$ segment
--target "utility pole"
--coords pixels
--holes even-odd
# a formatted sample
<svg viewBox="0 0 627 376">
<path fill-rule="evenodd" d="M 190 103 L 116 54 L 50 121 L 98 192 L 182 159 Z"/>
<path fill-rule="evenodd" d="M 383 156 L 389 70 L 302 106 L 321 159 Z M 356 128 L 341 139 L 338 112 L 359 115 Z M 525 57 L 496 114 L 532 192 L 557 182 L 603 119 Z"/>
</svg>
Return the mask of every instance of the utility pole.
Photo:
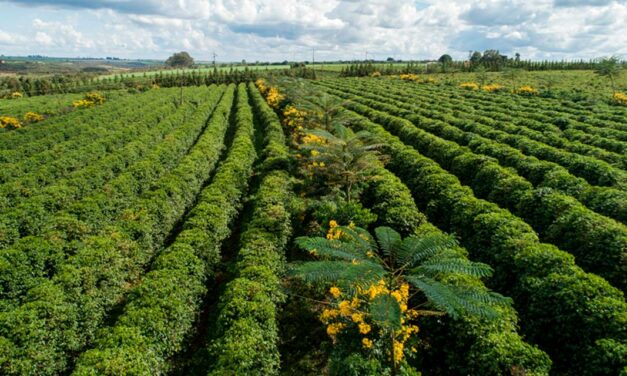
<svg viewBox="0 0 627 376">
<path fill-rule="evenodd" d="M 217 56 L 215 52 L 212 53 L 213 59 L 213 66 L 215 70 L 216 67 L 216 58 Z"/>
<path fill-rule="evenodd" d="M 368 51 L 365 51 L 365 62 L 369 61 L 368 60 Z"/>
<path fill-rule="evenodd" d="M 312 69 L 315 73 L 315 48 L 312 48 Z"/>
</svg>

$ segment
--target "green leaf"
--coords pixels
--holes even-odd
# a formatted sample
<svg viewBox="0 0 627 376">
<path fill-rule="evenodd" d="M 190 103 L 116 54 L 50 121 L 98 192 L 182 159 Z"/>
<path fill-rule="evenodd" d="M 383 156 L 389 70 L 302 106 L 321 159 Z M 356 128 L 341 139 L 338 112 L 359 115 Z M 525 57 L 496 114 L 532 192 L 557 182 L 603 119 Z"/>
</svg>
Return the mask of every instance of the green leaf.
<svg viewBox="0 0 627 376">
<path fill-rule="evenodd" d="M 390 295 L 384 294 L 376 297 L 371 302 L 369 307 L 371 316 L 375 322 L 386 328 L 395 330 L 401 328 L 401 309 L 396 299 Z"/>
<path fill-rule="evenodd" d="M 389 256 L 395 254 L 395 249 L 401 242 L 401 237 L 399 233 L 389 227 L 382 226 L 375 229 L 375 233 L 381 249 L 384 255 Z"/>
</svg>

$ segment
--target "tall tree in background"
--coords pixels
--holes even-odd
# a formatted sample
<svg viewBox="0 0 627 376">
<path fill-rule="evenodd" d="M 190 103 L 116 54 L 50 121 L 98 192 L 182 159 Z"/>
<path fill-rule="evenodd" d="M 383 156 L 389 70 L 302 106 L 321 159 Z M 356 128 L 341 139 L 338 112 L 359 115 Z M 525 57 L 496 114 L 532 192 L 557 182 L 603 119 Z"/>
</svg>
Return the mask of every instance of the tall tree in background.
<svg viewBox="0 0 627 376">
<path fill-rule="evenodd" d="M 187 52 L 183 51 L 178 53 L 175 53 L 166 60 L 165 65 L 171 67 L 190 67 L 194 65 L 194 59 Z"/>
<path fill-rule="evenodd" d="M 616 94 L 616 90 L 615 83 L 616 79 L 620 76 L 621 72 L 621 66 L 619 57 L 615 56 L 606 57 L 599 59 L 597 67 L 595 73 L 600 76 L 608 78 L 610 81 L 613 94 L 614 95 Z"/>
</svg>

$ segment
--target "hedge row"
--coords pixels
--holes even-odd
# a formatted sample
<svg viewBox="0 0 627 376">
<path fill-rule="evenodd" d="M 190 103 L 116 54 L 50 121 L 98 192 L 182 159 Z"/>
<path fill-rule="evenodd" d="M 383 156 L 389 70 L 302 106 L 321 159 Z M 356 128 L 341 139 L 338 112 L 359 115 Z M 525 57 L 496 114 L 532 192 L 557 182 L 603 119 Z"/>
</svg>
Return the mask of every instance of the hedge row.
<svg viewBox="0 0 627 376">
<path fill-rule="evenodd" d="M 248 88 L 255 114 L 265 133 L 261 164 L 257 167 L 267 173 L 252 199 L 252 214 L 240 237 L 240 247 L 235 265 L 236 275 L 226 286 L 219 300 L 219 309 L 214 333 L 210 336 L 208 360 L 210 375 L 242 374 L 251 375 L 267 375 L 278 374 L 280 357 L 278 348 L 277 305 L 285 300 L 281 290 L 280 277 L 283 273 L 285 265 L 283 251 L 291 234 L 290 214 L 287 207 L 291 197 L 292 186 L 290 177 L 284 170 L 290 161 L 284 134 L 278 117 L 268 105 L 254 85 L 249 83 Z"/>
<path fill-rule="evenodd" d="M 122 313 L 118 318 L 114 326 L 103 329 L 98 335 L 95 348 L 82 354 L 78 360 L 73 375 L 119 375 L 123 374 L 152 375 L 167 374 L 170 369 L 168 360 L 183 348 L 193 329 L 203 298 L 207 291 L 206 282 L 211 278 L 220 259 L 220 248 L 222 243 L 231 233 L 229 226 L 241 207 L 241 199 L 252 171 L 252 167 L 256 154 L 252 138 L 254 130 L 251 110 L 247 102 L 245 85 L 240 84 L 237 93 L 237 107 L 235 115 L 235 132 L 232 145 L 225 160 L 219 167 L 211 183 L 200 194 L 196 204 L 187 217 L 180 232 L 170 246 L 161 252 L 154 262 L 151 270 L 131 292 Z"/>
<path fill-rule="evenodd" d="M 209 375 L 278 375 L 280 360 L 278 347 L 279 341 L 277 318 L 277 305 L 284 301 L 285 295 L 282 291 L 281 280 L 285 267 L 284 249 L 291 234 L 291 225 L 288 204 L 290 199 L 291 183 L 288 175 L 283 169 L 267 173 L 253 199 L 253 209 L 250 220 L 240 238 L 240 245 L 235 266 L 236 277 L 227 284 L 220 298 L 217 320 L 209 345 Z"/>
<path fill-rule="evenodd" d="M 498 95 L 477 91 L 463 91 L 465 97 L 490 103 L 501 105 L 506 111 L 513 110 L 527 115 L 527 117 L 541 122 L 552 124 L 555 119 L 568 119 L 568 128 L 579 129 L 591 134 L 627 142 L 627 127 L 624 123 L 624 115 L 621 109 L 601 103 L 592 103 L 581 106 L 577 103 L 565 100 L 557 100 L 549 98 L 523 97 L 518 95 L 504 94 Z M 436 87 L 429 87 L 425 84 L 424 91 L 432 93 L 460 94 L 461 90 L 457 88 Z"/>
<path fill-rule="evenodd" d="M 384 130 L 381 126 L 355 113 L 353 127 L 371 132 L 380 142 L 385 143 L 392 160 L 389 168 L 404 179 L 412 191 L 419 207 L 425 209 L 431 221 L 441 227 L 458 234 L 473 258 L 489 264 L 496 270 L 490 282 L 498 291 L 513 298 L 521 319 L 521 328 L 527 339 L 537 344 L 551 356 L 557 371 L 569 370 L 581 375 L 617 375 L 627 362 L 627 353 L 621 351 L 627 343 L 627 306 L 622 293 L 597 276 L 585 273 L 575 265 L 573 257 L 551 245 L 540 243 L 533 230 L 523 221 L 495 205 L 475 197 L 470 189 L 462 186 L 457 178 L 444 170 L 438 165 Z"/>
<path fill-rule="evenodd" d="M 398 85 L 366 83 L 369 81 L 352 81 L 359 86 L 368 88 L 370 92 L 385 88 L 385 98 L 394 98 L 395 103 L 416 103 L 407 100 L 420 100 L 421 106 L 413 106 L 414 110 L 425 116 L 446 121 L 452 118 L 467 120 L 483 124 L 510 134 L 517 134 L 554 147 L 578 154 L 596 158 L 607 162 L 616 167 L 623 169 L 627 166 L 626 147 L 618 140 L 603 139 L 614 149 L 618 148 L 618 153 L 578 142 L 574 142 L 565 137 L 562 131 L 557 125 L 542 123 L 528 117 L 526 113 L 507 110 L 497 103 L 490 103 L 485 105 L 477 101 L 468 101 L 465 93 L 452 96 L 436 95 L 427 96 L 417 91 L 408 90 L 407 86 L 402 87 Z M 568 120 L 558 118 L 553 121 L 563 127 L 568 124 Z M 587 139 L 598 139 L 599 137 L 593 137 L 581 131 L 572 130 L 587 135 Z"/>
<path fill-rule="evenodd" d="M 407 120 L 374 110 L 371 107 L 380 108 L 390 112 L 396 112 L 395 107 L 353 97 L 343 93 L 334 91 L 345 98 L 353 100 L 347 107 L 390 129 L 393 133 L 428 157 L 432 158 L 447 170 L 452 171 L 462 182 L 470 185 L 476 194 L 511 210 L 523 218 L 537 230 L 543 239 L 550 242 L 575 255 L 579 265 L 606 278 L 617 287 L 623 290 L 627 289 L 627 268 L 625 256 L 627 252 L 627 228 L 621 224 L 591 211 L 574 199 L 547 188 L 534 190 L 533 185 L 514 172 L 502 167 L 493 159 L 473 153 L 451 141 L 447 141 L 417 128 Z M 370 107 L 361 105 L 366 102 Z"/>
<path fill-rule="evenodd" d="M 518 334 L 517 314 L 514 309 L 503 309 L 499 318 L 491 321 L 482 320 L 475 318 L 465 318 L 454 320 L 448 317 L 421 321 L 422 331 L 429 344 L 428 348 L 420 349 L 422 369 L 429 374 L 498 376 L 508 374 L 515 368 L 527 375 L 548 375 L 552 364 L 549 357 L 542 351 L 526 343 Z M 396 229 L 407 230 L 411 227 L 411 231 L 407 233 L 421 236 L 440 231 L 427 222 L 425 217 L 418 209 L 407 186 L 397 177 L 382 167 L 377 173 L 377 179 L 370 183 L 363 196 L 364 204 L 370 207 L 378 216 L 378 225 L 389 226 Z M 482 281 L 466 279 L 464 283 L 482 287 Z M 461 247 L 457 249 L 459 257 L 467 257 L 467 251 Z"/>
<path fill-rule="evenodd" d="M 158 123 L 163 114 L 174 111 L 175 106 L 168 102 L 169 96 L 164 95 L 160 100 L 148 103 L 143 106 L 127 110 L 127 112 L 114 117 L 110 113 L 99 117 L 100 130 L 101 134 L 98 138 L 86 138 L 78 137 L 69 142 L 60 143 L 45 151 L 11 163 L 5 163 L 0 170 L 0 183 L 18 183 L 21 190 L 25 191 L 32 187 L 40 187 L 98 160 L 111 151 L 119 148 L 151 127 Z M 1 191 L 7 192 L 4 186 L 0 186 Z M 68 125 L 78 127 L 86 125 L 75 125 Z M 30 192 L 19 192 L 25 194 L 30 194 Z M 134 124 L 130 128 L 128 124 Z"/>
<path fill-rule="evenodd" d="M 67 259 L 54 277 L 33 288 L 27 293 L 25 301 L 20 307 L 0 313 L 0 369 L 3 374 L 12 375 L 32 374 L 47 375 L 65 373 L 72 364 L 76 355 L 92 343 L 97 332 L 108 317 L 109 312 L 120 302 L 165 240 L 170 231 L 192 204 L 217 163 L 223 147 L 235 87 L 229 86 L 209 121 L 208 125 L 192 149 L 175 168 L 152 185 L 150 190 L 134 200 L 133 204 L 119 216 L 118 220 L 102 228 L 98 235 L 89 237 L 78 244 L 74 254 Z"/>
<path fill-rule="evenodd" d="M 598 110 L 596 108 L 587 110 L 587 116 L 581 115 L 576 118 L 569 117 L 566 113 L 562 112 L 565 106 L 558 105 L 559 111 L 553 111 L 551 117 L 544 115 L 538 114 L 538 102 L 542 102 L 545 98 L 538 100 L 534 100 L 533 105 L 526 107 L 522 110 L 517 111 L 511 107 L 511 102 L 488 99 L 491 106 L 498 106 L 503 108 L 497 112 L 504 113 L 511 122 L 516 115 L 516 121 L 521 125 L 532 127 L 539 131 L 546 130 L 548 125 L 554 129 L 573 129 L 585 132 L 596 137 L 601 137 L 605 140 L 613 140 L 613 144 L 620 143 L 624 146 L 627 139 L 627 133 L 621 130 L 614 128 L 604 128 L 603 122 L 596 121 L 589 116 Z M 476 99 L 477 93 L 466 91 L 463 96 L 468 100 L 469 98 Z M 589 122 L 593 124 L 584 124 Z"/>
<path fill-rule="evenodd" d="M 165 92 L 152 91 L 139 95 L 127 96 L 113 100 L 108 100 L 103 104 L 95 107 L 72 112 L 64 115 L 51 118 L 31 127 L 26 127 L 10 132 L 0 133 L 0 162 L 7 163 L 13 163 L 53 148 L 57 145 L 73 142 L 75 138 L 84 140 L 98 138 L 107 134 L 102 132 L 106 127 L 107 123 L 101 123 L 102 120 L 112 121 L 127 114 L 136 108 L 140 108 L 152 102 L 158 101 L 166 94 L 174 94 L 174 89 Z"/>
<path fill-rule="evenodd" d="M 395 106 L 391 107 L 397 114 L 404 114 L 405 118 L 412 121 L 415 125 L 426 131 L 468 147 L 476 153 L 488 155 L 497 158 L 502 165 L 515 168 L 520 175 L 526 178 L 537 187 L 547 187 L 556 189 L 579 200 L 592 210 L 615 219 L 627 224 L 627 192 L 623 190 L 607 187 L 592 186 L 582 179 L 572 175 L 564 168 L 552 162 L 544 161 L 524 154 L 515 148 L 481 136 L 471 132 L 467 132 L 443 122 L 426 118 L 409 111 L 398 109 L 399 105 L 411 109 L 411 105 L 395 102 Z M 378 101 L 367 101 L 368 105 L 383 109 L 391 109 Z M 378 98 L 372 94 L 366 94 L 361 91 L 354 91 L 345 87 L 344 91 L 349 91 L 360 95 Z"/>
<path fill-rule="evenodd" d="M 455 105 L 462 104 L 466 107 L 471 101 L 473 110 L 477 109 L 486 116 L 495 120 L 508 121 L 524 127 L 566 138 L 572 141 L 580 138 L 584 141 L 591 141 L 590 144 L 604 149 L 622 154 L 622 150 L 626 147 L 624 132 L 616 128 L 604 128 L 606 121 L 590 118 L 590 114 L 599 115 L 599 106 L 587 109 L 584 114 L 580 114 L 575 117 L 568 113 L 567 101 L 557 106 L 551 102 L 551 110 L 542 110 L 547 98 L 533 99 L 533 104 L 521 105 L 527 99 L 519 96 L 495 95 L 491 93 L 485 93 L 441 87 L 435 90 L 424 85 L 419 87 L 404 87 L 420 96 L 423 101 L 436 100 L 443 98 L 453 99 Z M 444 104 L 455 110 L 452 101 L 447 100 Z"/>
<path fill-rule="evenodd" d="M 590 157 L 579 155 L 561 150 L 530 139 L 527 137 L 519 135 L 513 135 L 473 121 L 467 121 L 455 117 L 445 116 L 434 111 L 427 112 L 432 117 L 438 118 L 465 131 L 476 133 L 482 136 L 507 144 L 520 150 L 525 154 L 534 156 L 540 159 L 551 161 L 560 164 L 569 170 L 572 174 L 586 179 L 590 184 L 604 186 L 610 186 L 618 188 L 627 188 L 627 172 L 614 167 L 607 163 Z M 414 106 L 414 111 L 422 112 L 420 108 Z"/>
<path fill-rule="evenodd" d="M 100 188 L 108 181 L 142 158 L 151 150 L 150 146 L 170 137 L 168 133 L 173 129 L 182 125 L 186 125 L 186 119 L 197 110 L 198 105 L 189 103 L 170 113 L 158 111 L 154 119 L 147 123 L 137 122 L 130 127 L 126 126 L 129 130 L 129 143 L 119 145 L 114 149 L 100 150 L 104 153 L 99 160 L 83 161 L 85 166 L 52 181 L 46 181 L 46 167 L 25 176 L 0 187 L 0 193 L 6 193 L 0 200 L 0 210 L 12 218 L 4 218 L 3 223 L 0 228 L 8 228 L 22 235 L 32 234 L 29 230 L 36 226 L 24 227 L 23 223 L 27 223 L 29 219 L 41 216 L 42 206 L 45 213 L 53 212 L 69 205 L 71 201 L 85 196 Z M 213 99 L 207 94 L 198 95 L 196 99 L 205 102 Z M 99 153 L 101 146 L 95 146 L 95 150 L 82 150 L 83 153 Z M 7 241 L 0 236 L 1 241 Z M 209 92 L 213 95 L 214 89 Z"/>
<path fill-rule="evenodd" d="M 178 125 L 180 126 L 165 136 L 156 146 L 146 145 L 149 149 L 139 153 L 145 146 L 141 144 L 130 145 L 138 158 L 145 152 L 142 160 L 130 166 L 122 173 L 105 184 L 103 180 L 127 163 L 118 156 L 113 156 L 113 163 L 106 166 L 94 165 L 85 170 L 85 175 L 69 182 L 83 185 L 73 186 L 69 184 L 51 187 L 44 192 L 53 192 L 47 196 L 40 196 L 41 200 L 26 207 L 30 212 L 38 214 L 28 218 L 24 206 L 20 206 L 5 218 L 5 222 L 14 219 L 16 229 L 20 220 L 29 219 L 28 225 L 42 224 L 34 227 L 33 236 L 27 236 L 18 240 L 14 245 L 0 249 L 0 296 L 4 305 L 17 303 L 25 292 L 56 273 L 65 260 L 66 255 L 73 253 L 77 243 L 94 234 L 113 220 L 133 202 L 133 198 L 138 196 L 150 188 L 152 184 L 174 167 L 188 151 L 205 127 L 207 118 L 218 102 L 222 89 L 214 88 L 208 91 L 206 102 L 189 115 L 185 112 L 175 113 L 159 124 L 162 133 Z M 99 183 L 105 187 L 92 187 L 94 193 L 77 201 L 89 183 Z M 57 212 L 58 208 L 52 204 L 63 205 L 63 209 Z M 138 142 L 145 142 L 145 138 L 139 138 Z M 160 140 L 164 135 L 157 135 Z"/>
<path fill-rule="evenodd" d="M 280 120 L 275 112 L 266 102 L 261 94 L 253 83 L 248 84 L 249 95 L 253 104 L 255 116 L 263 126 L 264 132 L 264 148 L 261 154 L 264 165 L 257 167 L 264 171 L 275 169 L 284 169 L 288 167 L 289 163 L 289 150 L 286 144 L 282 126 Z"/>
</svg>

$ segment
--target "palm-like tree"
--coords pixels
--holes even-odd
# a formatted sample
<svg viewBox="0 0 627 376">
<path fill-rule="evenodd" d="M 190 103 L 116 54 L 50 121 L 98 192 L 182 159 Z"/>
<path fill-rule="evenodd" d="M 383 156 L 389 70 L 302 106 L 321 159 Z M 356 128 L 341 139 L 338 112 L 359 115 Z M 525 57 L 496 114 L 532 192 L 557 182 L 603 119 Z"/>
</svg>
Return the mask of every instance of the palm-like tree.
<svg viewBox="0 0 627 376">
<path fill-rule="evenodd" d="M 319 128 L 331 131 L 338 125 L 346 125 L 350 119 L 344 106 L 348 102 L 339 100 L 325 93 L 314 96 L 309 95 L 304 97 L 300 107 L 307 112 L 308 116 L 307 120 L 310 128 Z"/>
<path fill-rule="evenodd" d="M 363 183 L 375 177 L 374 172 L 380 165 L 379 161 L 386 158 L 378 151 L 383 145 L 373 143 L 371 134 L 365 131 L 355 132 L 341 124 L 334 124 L 332 133 L 323 129 L 316 129 L 308 131 L 309 134 L 314 135 L 323 140 L 323 142 L 301 144 L 300 149 L 310 151 L 310 160 L 323 164 L 324 168 L 317 170 L 316 174 L 322 176 L 324 183 L 332 190 L 336 189 L 344 193 L 346 201 L 349 202 L 358 193 L 356 189 Z"/>
<path fill-rule="evenodd" d="M 598 61 L 597 67 L 595 71 L 596 74 L 602 77 L 607 77 L 610 81 L 612 90 L 614 95 L 616 94 L 615 81 L 620 76 L 621 72 L 621 66 L 619 57 L 615 56 L 608 57 L 602 58 Z"/>
<path fill-rule="evenodd" d="M 330 229 L 341 236 L 316 237 L 302 237 L 295 239 L 298 245 L 316 256 L 320 259 L 293 266 L 292 273 L 310 283 L 325 285 L 332 284 L 355 295 L 384 280 L 390 291 L 408 283 L 412 288 L 410 301 L 415 307 L 418 316 L 447 314 L 455 318 L 464 315 L 472 315 L 487 318 L 499 316 L 497 306 L 511 304 L 509 299 L 480 287 L 475 283 L 464 282 L 491 275 L 492 269 L 487 265 L 470 261 L 460 256 L 455 250 L 458 244 L 454 237 L 440 233 L 430 235 L 420 238 L 413 236 L 402 239 L 399 233 L 388 227 L 379 227 L 375 229 L 376 238 L 362 228 L 338 227 Z M 382 295 L 371 301 L 369 307 L 369 315 L 391 334 L 401 326 L 401 309 L 397 301 L 389 295 Z M 396 366 L 392 364 L 393 373 Z"/>
</svg>

